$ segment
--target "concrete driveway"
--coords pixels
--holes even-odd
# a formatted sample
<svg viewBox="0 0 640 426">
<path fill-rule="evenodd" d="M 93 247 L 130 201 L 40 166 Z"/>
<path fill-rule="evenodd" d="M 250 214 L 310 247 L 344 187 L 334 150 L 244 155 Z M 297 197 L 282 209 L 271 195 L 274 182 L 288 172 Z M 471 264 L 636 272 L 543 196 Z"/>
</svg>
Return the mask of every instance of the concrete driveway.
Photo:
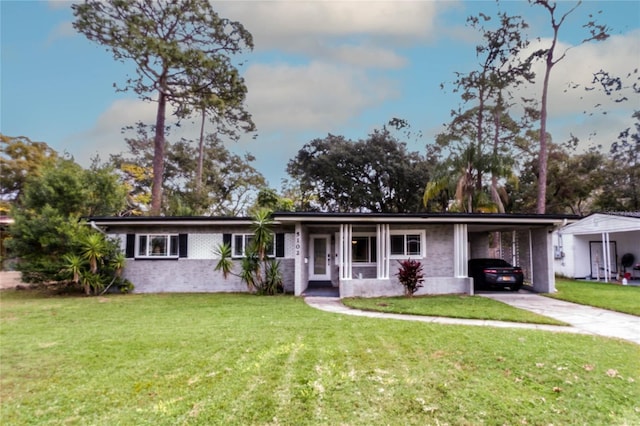
<svg viewBox="0 0 640 426">
<path fill-rule="evenodd" d="M 526 310 L 565 322 L 578 329 L 588 333 L 608 337 L 615 337 L 630 341 L 640 345 L 640 317 L 636 316 L 573 303 L 542 296 L 522 290 L 518 292 L 480 292 L 476 295 L 490 298 L 508 304 L 517 308 Z"/>
<path fill-rule="evenodd" d="M 305 302 L 312 307 L 333 313 L 378 318 L 385 318 L 444 324 L 452 324 L 476 326 L 487 326 L 503 328 L 515 328 L 597 335 L 623 339 L 640 345 L 640 317 L 572 303 L 541 296 L 524 290 L 517 292 L 483 292 L 476 295 L 494 299 L 521 309 L 527 310 L 568 323 L 571 326 L 562 326 L 508 322 L 502 321 L 465 319 L 384 313 L 380 312 L 364 311 L 350 308 L 342 304 L 339 297 L 335 296 L 317 295 L 304 297 Z"/>
</svg>

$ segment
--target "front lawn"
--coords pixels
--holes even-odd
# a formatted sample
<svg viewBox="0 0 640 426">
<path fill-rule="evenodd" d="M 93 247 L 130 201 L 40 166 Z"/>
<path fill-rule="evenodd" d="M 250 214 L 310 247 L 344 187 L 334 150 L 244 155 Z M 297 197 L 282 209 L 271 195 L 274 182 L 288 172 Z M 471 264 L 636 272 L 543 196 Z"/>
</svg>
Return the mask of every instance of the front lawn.
<svg viewBox="0 0 640 426">
<path fill-rule="evenodd" d="M 307 306 L 302 299 L 288 296 L 268 297 L 227 294 L 171 294 L 94 297 L 50 297 L 33 291 L 0 291 L 0 424 L 12 425 L 39 424 L 231 425 L 284 424 L 404 425 L 447 424 L 637 424 L 640 414 L 640 346 L 601 337 L 537 331 L 442 325 L 347 316 L 319 311 Z"/>
<path fill-rule="evenodd" d="M 587 281 L 580 281 L 564 279 L 556 279 L 556 293 L 545 295 L 554 298 L 577 303 L 640 316 L 640 287 L 630 286 L 625 286 L 615 283 L 610 283 Z"/>
<path fill-rule="evenodd" d="M 341 300 L 345 305 L 357 309 L 403 314 L 489 320 L 558 325 L 567 325 L 566 323 L 544 316 L 516 308 L 501 302 L 478 296 L 456 295 L 440 295 L 438 296 L 391 297 L 369 298 L 346 298 Z"/>
</svg>

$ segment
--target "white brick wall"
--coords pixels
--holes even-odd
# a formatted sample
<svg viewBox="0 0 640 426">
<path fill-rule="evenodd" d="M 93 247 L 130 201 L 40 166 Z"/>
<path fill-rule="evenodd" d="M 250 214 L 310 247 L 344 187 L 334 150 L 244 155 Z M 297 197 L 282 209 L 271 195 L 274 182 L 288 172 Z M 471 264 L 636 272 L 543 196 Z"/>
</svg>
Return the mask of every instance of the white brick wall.
<svg viewBox="0 0 640 426">
<path fill-rule="evenodd" d="M 188 239 L 188 258 L 196 260 L 211 259 L 216 259 L 219 257 L 215 255 L 215 251 L 218 246 L 223 243 L 223 238 L 222 234 L 215 234 L 195 233 L 193 234 L 189 234 Z"/>
</svg>

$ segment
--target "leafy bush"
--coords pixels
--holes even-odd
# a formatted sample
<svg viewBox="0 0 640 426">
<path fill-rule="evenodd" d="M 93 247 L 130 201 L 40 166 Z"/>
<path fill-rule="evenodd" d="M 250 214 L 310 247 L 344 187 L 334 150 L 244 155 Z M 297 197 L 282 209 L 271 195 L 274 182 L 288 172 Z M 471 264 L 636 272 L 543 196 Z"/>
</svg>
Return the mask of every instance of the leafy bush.
<svg viewBox="0 0 640 426">
<path fill-rule="evenodd" d="M 410 297 L 421 287 L 424 280 L 424 276 L 422 272 L 422 264 L 418 261 L 409 259 L 398 262 L 401 265 L 396 275 L 401 284 L 404 286 L 404 292 L 405 296 Z"/>
</svg>

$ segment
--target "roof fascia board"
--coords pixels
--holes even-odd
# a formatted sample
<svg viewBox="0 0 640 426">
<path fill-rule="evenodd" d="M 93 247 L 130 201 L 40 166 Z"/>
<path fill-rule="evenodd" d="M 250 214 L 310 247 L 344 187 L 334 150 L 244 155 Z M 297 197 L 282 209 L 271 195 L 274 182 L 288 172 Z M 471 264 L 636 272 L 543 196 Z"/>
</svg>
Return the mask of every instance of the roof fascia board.
<svg viewBox="0 0 640 426">
<path fill-rule="evenodd" d="M 90 219 L 88 222 L 92 222 L 100 226 L 137 226 L 146 225 L 155 226 L 159 225 L 168 226 L 219 226 L 230 225 L 234 226 L 238 225 L 243 226 L 249 225 L 253 222 L 247 219 L 225 220 L 217 220 L 213 219 L 209 220 L 152 220 L 107 220 Z M 274 222 L 274 224 L 279 225 L 279 222 Z"/>
<path fill-rule="evenodd" d="M 540 225 L 562 225 L 565 219 L 559 218 L 537 218 L 513 217 L 509 218 L 501 217 L 482 217 L 472 216 L 466 217 L 462 216 L 448 217 L 439 216 L 433 217 L 403 216 L 399 217 L 389 216 L 326 216 L 295 216 L 277 217 L 280 222 L 296 222 L 320 224 L 347 223 L 392 223 L 396 224 L 401 223 L 427 224 L 450 223 L 475 224 L 487 224 Z"/>
</svg>

